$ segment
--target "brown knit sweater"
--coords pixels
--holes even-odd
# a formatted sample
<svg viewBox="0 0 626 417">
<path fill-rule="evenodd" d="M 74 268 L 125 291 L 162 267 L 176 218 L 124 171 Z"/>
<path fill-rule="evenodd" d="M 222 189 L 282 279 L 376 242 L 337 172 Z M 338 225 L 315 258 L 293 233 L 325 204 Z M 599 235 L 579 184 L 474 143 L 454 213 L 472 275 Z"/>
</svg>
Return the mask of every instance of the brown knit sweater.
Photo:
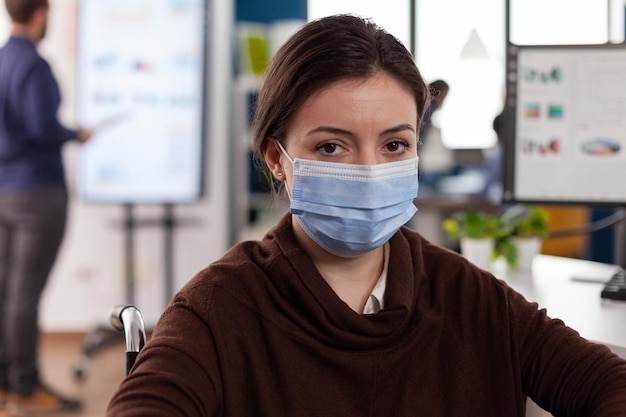
<svg viewBox="0 0 626 417">
<path fill-rule="evenodd" d="M 457 254 L 431 244 L 411 230 L 403 228 L 392 238 L 385 308 L 375 315 L 358 315 L 340 300 L 319 274 L 309 257 L 297 244 L 291 229 L 291 216 L 286 216 L 262 241 L 238 244 L 221 259 L 199 273 L 176 295 L 161 318 L 151 338 L 110 403 L 107 417 L 286 416 L 354 417 L 451 416 L 510 417 L 524 415 L 526 395 L 557 416 L 626 416 L 626 363 L 603 346 L 586 341 L 559 320 L 555 320 L 491 275 L 473 266 Z"/>
</svg>

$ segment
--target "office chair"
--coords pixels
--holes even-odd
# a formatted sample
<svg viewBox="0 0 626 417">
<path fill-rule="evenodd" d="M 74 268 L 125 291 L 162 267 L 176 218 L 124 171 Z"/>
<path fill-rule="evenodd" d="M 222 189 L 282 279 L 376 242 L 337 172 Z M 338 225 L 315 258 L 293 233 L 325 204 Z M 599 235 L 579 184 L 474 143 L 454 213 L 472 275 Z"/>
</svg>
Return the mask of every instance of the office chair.
<svg viewBox="0 0 626 417">
<path fill-rule="evenodd" d="M 73 369 L 75 378 L 81 380 L 85 378 L 91 364 L 92 358 L 98 351 L 106 347 L 115 345 L 121 342 L 123 338 L 122 334 L 111 328 L 107 325 L 101 325 L 88 333 L 83 343 L 83 349 L 75 364 Z"/>
<path fill-rule="evenodd" d="M 130 371 L 138 354 L 145 344 L 146 340 L 146 336 L 145 327 L 142 315 L 139 309 L 132 305 L 119 305 L 112 308 L 110 316 L 110 321 L 113 327 L 119 331 L 123 331 L 126 345 L 126 376 Z"/>
</svg>

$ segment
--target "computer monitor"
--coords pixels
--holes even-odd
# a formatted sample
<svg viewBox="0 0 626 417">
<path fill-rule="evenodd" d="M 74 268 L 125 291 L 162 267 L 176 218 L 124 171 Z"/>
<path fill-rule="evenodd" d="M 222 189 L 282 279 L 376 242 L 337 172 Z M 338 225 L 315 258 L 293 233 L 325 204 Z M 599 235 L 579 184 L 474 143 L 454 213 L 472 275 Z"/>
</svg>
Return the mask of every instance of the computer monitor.
<svg viewBox="0 0 626 417">
<path fill-rule="evenodd" d="M 504 113 L 506 143 L 503 174 L 503 203 L 573 204 L 593 207 L 626 208 L 626 44 L 602 44 L 598 45 L 509 45 L 507 49 L 507 98 Z"/>
<path fill-rule="evenodd" d="M 605 44 L 607 45 L 509 46 L 507 65 L 507 99 L 505 111 L 505 126 L 506 132 L 504 194 L 504 202 L 569 203 L 608 206 L 626 206 L 626 94 L 626 44 Z"/>
</svg>

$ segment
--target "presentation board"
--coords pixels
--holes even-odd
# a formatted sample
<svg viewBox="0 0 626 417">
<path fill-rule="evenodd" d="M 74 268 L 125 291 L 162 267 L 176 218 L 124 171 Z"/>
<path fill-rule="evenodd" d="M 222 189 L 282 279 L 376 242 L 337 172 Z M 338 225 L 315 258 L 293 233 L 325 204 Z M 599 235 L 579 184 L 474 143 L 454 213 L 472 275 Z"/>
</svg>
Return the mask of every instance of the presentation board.
<svg viewBox="0 0 626 417">
<path fill-rule="evenodd" d="M 79 4 L 78 32 L 77 103 L 79 124 L 94 131 L 90 141 L 81 147 L 78 165 L 78 191 L 81 198 L 91 202 L 114 203 L 170 203 L 195 201 L 202 196 L 205 103 L 207 6 L 206 0 L 81 0 Z"/>
<path fill-rule="evenodd" d="M 626 45 L 607 44 L 603 45 L 563 46 L 509 46 L 507 68 L 507 82 L 506 131 L 504 201 L 532 202 L 577 203 L 596 205 L 626 205 Z"/>
</svg>

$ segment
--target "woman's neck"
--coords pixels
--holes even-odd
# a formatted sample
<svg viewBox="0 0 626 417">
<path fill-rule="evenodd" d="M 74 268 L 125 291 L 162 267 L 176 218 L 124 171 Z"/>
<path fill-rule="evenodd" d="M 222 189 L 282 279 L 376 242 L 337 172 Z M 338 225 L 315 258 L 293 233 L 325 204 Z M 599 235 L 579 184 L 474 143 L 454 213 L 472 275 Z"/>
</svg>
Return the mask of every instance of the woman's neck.
<svg viewBox="0 0 626 417">
<path fill-rule="evenodd" d="M 316 267 L 324 279 L 341 299 L 356 312 L 361 315 L 368 298 L 382 273 L 384 264 L 384 248 L 380 247 L 358 257 L 352 258 L 339 257 L 322 248 L 310 238 L 295 219 L 292 222 L 295 235 L 300 244 L 310 255 Z"/>
</svg>

